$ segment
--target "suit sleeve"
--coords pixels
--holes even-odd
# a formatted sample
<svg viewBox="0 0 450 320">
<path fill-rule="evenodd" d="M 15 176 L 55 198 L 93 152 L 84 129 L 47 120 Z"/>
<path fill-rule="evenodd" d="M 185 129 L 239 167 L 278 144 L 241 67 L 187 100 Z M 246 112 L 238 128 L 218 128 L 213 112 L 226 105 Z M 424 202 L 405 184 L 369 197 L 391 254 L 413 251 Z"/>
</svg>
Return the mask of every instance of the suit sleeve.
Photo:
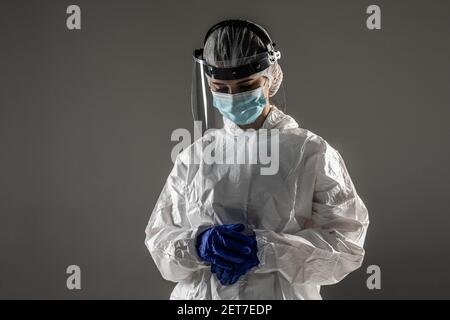
<svg viewBox="0 0 450 320">
<path fill-rule="evenodd" d="M 336 283 L 361 266 L 365 252 L 363 246 L 367 229 L 369 223 L 368 212 L 363 202 L 357 193 L 341 155 L 324 140 L 318 153 L 314 154 L 315 179 L 313 189 L 312 213 L 310 222 L 307 227 L 294 234 L 279 233 L 269 230 L 255 230 L 258 244 L 258 256 L 261 262 L 260 267 L 254 271 L 258 273 L 278 272 L 288 281 L 292 284 L 325 285 Z"/>
<path fill-rule="evenodd" d="M 177 158 L 177 160 L 165 184 L 151 215 L 145 231 L 146 234 L 145 243 L 153 259 L 163 278 L 170 281 L 177 282 L 181 281 L 189 277 L 193 273 L 208 266 L 198 258 L 195 246 L 197 235 L 208 226 L 191 227 L 186 215 L 186 204 L 185 200 L 186 192 L 185 178 L 186 172 L 186 167 Z"/>
</svg>

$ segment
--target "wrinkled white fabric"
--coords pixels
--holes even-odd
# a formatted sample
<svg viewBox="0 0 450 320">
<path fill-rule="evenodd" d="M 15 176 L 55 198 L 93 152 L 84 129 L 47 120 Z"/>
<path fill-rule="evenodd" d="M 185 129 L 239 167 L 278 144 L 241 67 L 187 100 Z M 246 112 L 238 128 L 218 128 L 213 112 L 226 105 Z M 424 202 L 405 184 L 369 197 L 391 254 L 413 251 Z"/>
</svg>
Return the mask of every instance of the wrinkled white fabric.
<svg viewBox="0 0 450 320">
<path fill-rule="evenodd" d="M 195 146 L 200 146 L 213 137 L 220 143 L 244 132 L 237 125 L 226 119 L 224 128 L 215 131 L 204 136 L 179 155 L 153 211 L 146 229 L 146 244 L 163 278 L 178 283 L 171 294 L 170 299 L 321 299 L 320 286 L 336 283 L 361 265 L 364 255 L 363 245 L 369 221 L 366 207 L 358 195 L 340 154 L 321 137 L 299 126 L 295 120 L 273 106 L 263 125 L 267 129 L 279 129 L 279 144 L 280 160 L 278 173 L 270 176 L 260 175 L 259 164 L 187 164 L 188 152 Z M 210 271 L 210 266 L 198 259 L 195 247 L 196 235 L 213 224 L 242 223 L 255 231 L 258 245 L 258 256 L 261 263 L 239 279 L 235 285 L 223 286 Z"/>
</svg>

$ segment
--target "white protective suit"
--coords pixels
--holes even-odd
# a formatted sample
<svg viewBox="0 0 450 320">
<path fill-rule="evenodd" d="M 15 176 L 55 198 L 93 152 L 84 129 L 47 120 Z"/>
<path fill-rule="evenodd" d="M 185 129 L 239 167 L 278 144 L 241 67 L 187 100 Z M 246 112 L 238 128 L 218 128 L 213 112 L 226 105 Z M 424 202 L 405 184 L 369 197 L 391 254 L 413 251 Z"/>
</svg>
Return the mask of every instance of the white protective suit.
<svg viewBox="0 0 450 320">
<path fill-rule="evenodd" d="M 145 243 L 164 279 L 178 283 L 171 294 L 170 299 L 321 299 L 320 286 L 336 283 L 361 266 L 364 255 L 363 245 L 369 221 L 367 209 L 357 193 L 340 154 L 318 135 L 299 127 L 296 121 L 273 106 L 262 127 L 268 129 L 279 129 L 279 145 L 280 159 L 278 172 L 274 175 L 261 175 L 257 164 L 187 164 L 187 153 L 193 146 L 205 143 L 212 135 L 220 142 L 244 131 L 226 118 L 224 127 L 204 136 L 179 154 L 151 216 L 146 231 Z M 209 226 L 230 223 L 242 223 L 253 229 L 256 235 L 260 265 L 252 269 L 233 285 L 221 285 L 219 281 L 210 271 L 210 266 L 198 258 L 195 247 L 197 234 Z"/>
</svg>

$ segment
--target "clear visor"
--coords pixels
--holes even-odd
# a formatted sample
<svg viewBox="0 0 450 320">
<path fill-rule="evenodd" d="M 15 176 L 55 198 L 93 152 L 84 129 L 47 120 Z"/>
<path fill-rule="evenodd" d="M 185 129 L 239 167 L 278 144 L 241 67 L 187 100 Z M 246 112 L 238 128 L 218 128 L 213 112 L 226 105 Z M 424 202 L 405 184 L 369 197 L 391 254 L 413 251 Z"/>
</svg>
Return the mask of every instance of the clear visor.
<svg viewBox="0 0 450 320">
<path fill-rule="evenodd" d="M 224 124 L 222 115 L 219 111 L 213 104 L 213 92 L 225 94 L 236 94 L 257 89 L 257 88 L 262 87 L 269 105 L 272 105 L 286 112 L 285 92 L 282 82 L 282 73 L 278 66 L 274 63 L 262 71 L 234 79 L 222 79 L 212 78 L 210 72 L 205 68 L 209 68 L 202 60 L 194 59 L 191 94 L 191 104 L 194 121 L 202 121 L 202 132 L 211 129 L 217 129 L 222 128 Z M 237 74 L 247 74 L 249 70 L 238 70 Z M 233 64 L 230 62 L 224 62 L 220 64 L 224 65 L 236 65 L 236 60 Z"/>
</svg>

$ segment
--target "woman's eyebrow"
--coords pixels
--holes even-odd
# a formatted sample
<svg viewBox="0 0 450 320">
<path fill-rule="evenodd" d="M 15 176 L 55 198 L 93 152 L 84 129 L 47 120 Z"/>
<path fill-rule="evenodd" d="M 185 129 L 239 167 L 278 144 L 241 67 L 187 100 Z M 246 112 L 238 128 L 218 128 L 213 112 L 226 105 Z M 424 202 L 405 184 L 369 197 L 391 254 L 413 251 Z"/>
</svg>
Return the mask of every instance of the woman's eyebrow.
<svg viewBox="0 0 450 320">
<path fill-rule="evenodd" d="M 246 79 L 236 82 L 236 84 L 240 84 L 248 82 L 255 80 L 256 79 L 250 78 L 248 79 Z M 219 85 L 217 86 L 224 85 L 228 85 L 225 83 L 212 81 L 211 83 L 215 85 Z"/>
<path fill-rule="evenodd" d="M 255 80 L 251 78 L 249 79 L 242 80 L 238 82 L 236 83 L 239 84 L 240 84 L 248 82 L 253 80 Z"/>
</svg>

